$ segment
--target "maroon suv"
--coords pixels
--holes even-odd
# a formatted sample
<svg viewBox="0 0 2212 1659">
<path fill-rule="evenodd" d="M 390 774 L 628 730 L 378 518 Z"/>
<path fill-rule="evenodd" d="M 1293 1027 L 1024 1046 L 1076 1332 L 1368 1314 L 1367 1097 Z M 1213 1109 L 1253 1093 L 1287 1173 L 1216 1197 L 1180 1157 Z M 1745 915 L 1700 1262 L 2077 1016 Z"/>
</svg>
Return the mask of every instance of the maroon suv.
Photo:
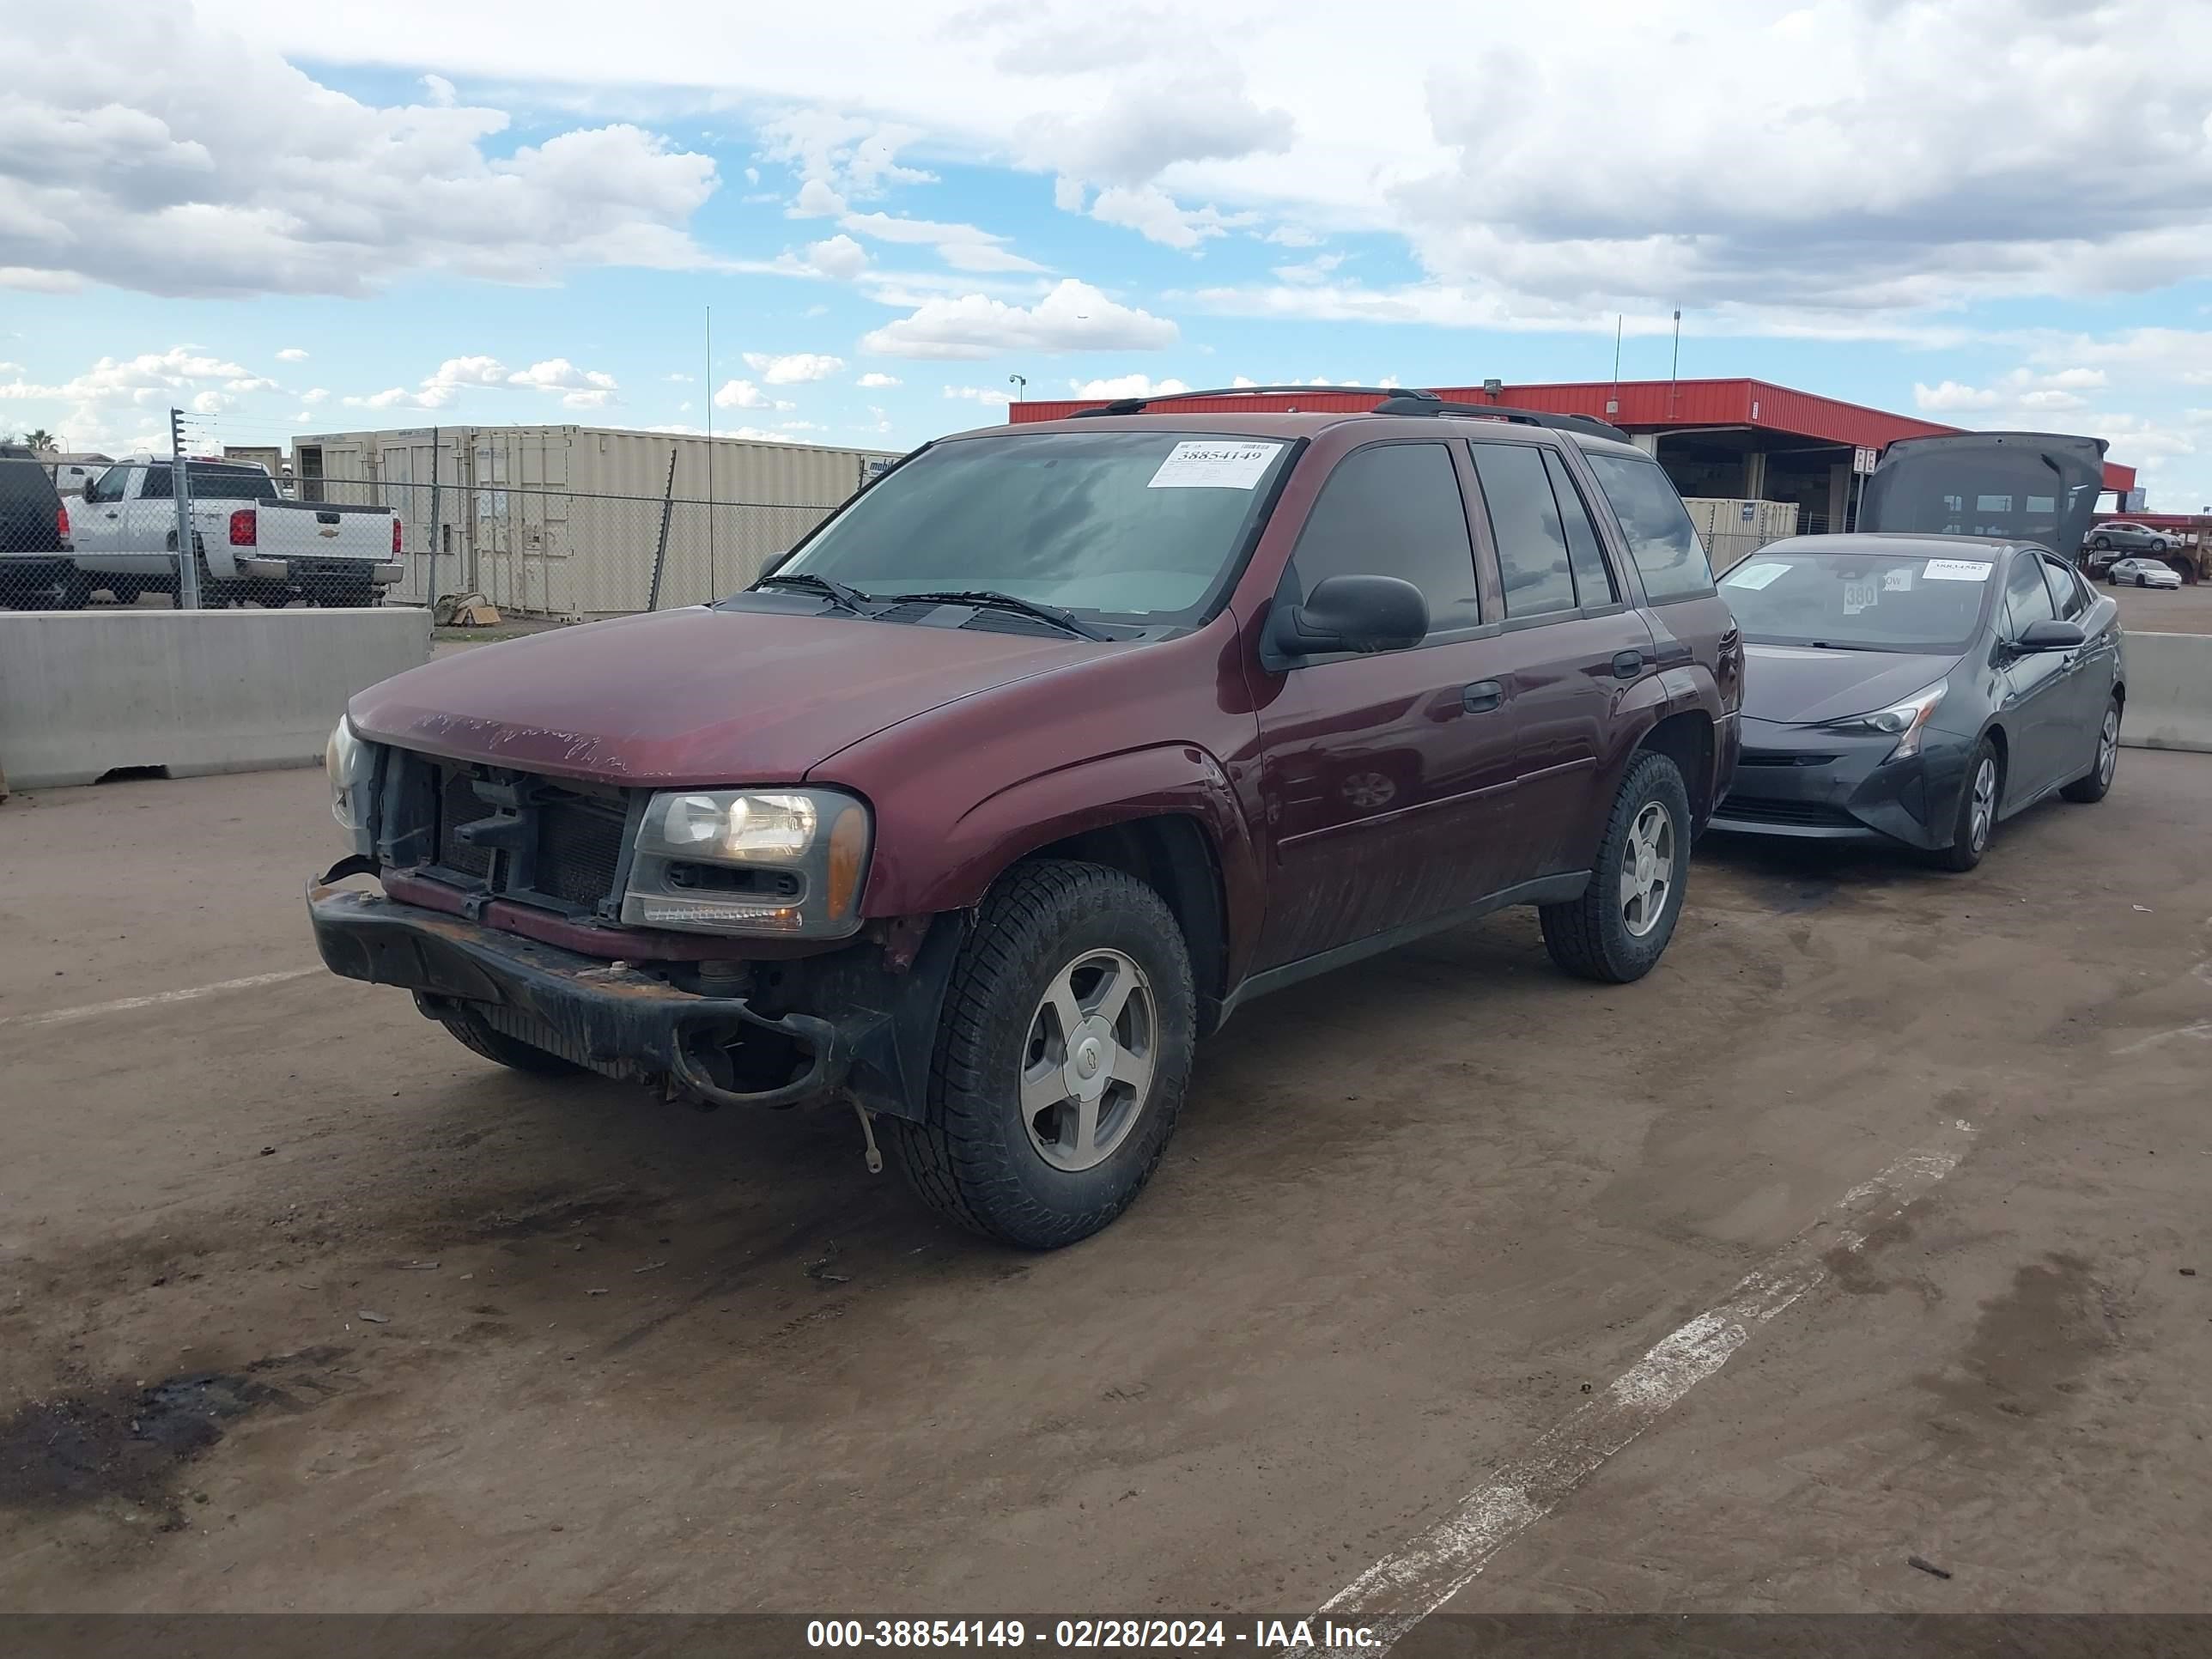
<svg viewBox="0 0 2212 1659">
<path fill-rule="evenodd" d="M 1157 1165 L 1182 1103 L 1195 1042 L 1249 998 L 1510 905 L 1535 904 L 1552 957 L 1571 974 L 1621 982 L 1649 971 L 1676 926 L 1694 837 L 1733 771 L 1742 652 L 1686 509 L 1655 461 L 1598 422 L 1449 404 L 1407 392 L 1360 415 L 1175 411 L 1176 399 L 932 442 L 874 481 L 748 590 L 718 603 L 477 648 L 403 674 L 356 697 L 328 755 L 337 813 L 356 851 L 309 890 L 319 948 L 336 973 L 412 989 L 420 1009 L 485 1057 L 532 1073 L 592 1069 L 696 1102 L 780 1108 L 830 1096 L 857 1105 L 872 1169 L 880 1127 L 924 1199 L 966 1225 L 1023 1247 L 1070 1243 L 1126 1208 Z M 331 884 L 353 874 L 379 878 L 378 893 Z"/>
</svg>

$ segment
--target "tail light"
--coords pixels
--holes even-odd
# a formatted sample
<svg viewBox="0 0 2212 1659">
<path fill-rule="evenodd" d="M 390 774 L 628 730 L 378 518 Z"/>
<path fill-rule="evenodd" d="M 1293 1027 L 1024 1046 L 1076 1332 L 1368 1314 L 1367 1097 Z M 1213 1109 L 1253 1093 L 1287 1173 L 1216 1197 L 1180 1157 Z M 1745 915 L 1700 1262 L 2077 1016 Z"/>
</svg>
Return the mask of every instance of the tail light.
<svg viewBox="0 0 2212 1659">
<path fill-rule="evenodd" d="M 402 523 L 395 515 L 392 526 L 391 550 L 395 558 L 400 556 L 403 551 L 402 540 Z"/>
<path fill-rule="evenodd" d="M 58 539 L 67 543 L 71 532 L 70 522 L 65 504 L 58 506 L 57 532 Z"/>
<path fill-rule="evenodd" d="M 257 515 L 252 508 L 240 508 L 230 514 L 228 532 L 229 542 L 234 546 L 253 546 L 258 544 Z"/>
</svg>

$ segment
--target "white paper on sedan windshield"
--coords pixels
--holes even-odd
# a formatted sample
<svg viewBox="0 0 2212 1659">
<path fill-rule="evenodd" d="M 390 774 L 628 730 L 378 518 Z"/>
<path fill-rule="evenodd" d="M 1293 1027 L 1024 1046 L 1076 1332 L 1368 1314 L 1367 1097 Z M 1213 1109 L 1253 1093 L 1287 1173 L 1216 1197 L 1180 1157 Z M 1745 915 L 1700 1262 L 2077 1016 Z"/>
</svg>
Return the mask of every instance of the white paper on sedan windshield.
<svg viewBox="0 0 2212 1659">
<path fill-rule="evenodd" d="M 1884 574 L 1884 592 L 1911 592 L 1912 573 L 1910 567 L 1899 567 L 1889 569 Z"/>
<path fill-rule="evenodd" d="M 1740 570 L 1728 577 L 1725 586 L 1760 591 L 1792 568 L 1788 563 L 1764 562 Z"/>
<path fill-rule="evenodd" d="M 1922 573 L 1923 580 L 1944 580 L 1984 582 L 1989 580 L 1993 568 L 1990 563 L 1976 561 L 1943 559 L 1931 559 L 1927 562 Z"/>
<path fill-rule="evenodd" d="M 1148 489 L 1193 488 L 1253 489 L 1282 447 L 1278 443 L 1261 441 L 1189 441 L 1178 442 L 1150 479 Z"/>
</svg>

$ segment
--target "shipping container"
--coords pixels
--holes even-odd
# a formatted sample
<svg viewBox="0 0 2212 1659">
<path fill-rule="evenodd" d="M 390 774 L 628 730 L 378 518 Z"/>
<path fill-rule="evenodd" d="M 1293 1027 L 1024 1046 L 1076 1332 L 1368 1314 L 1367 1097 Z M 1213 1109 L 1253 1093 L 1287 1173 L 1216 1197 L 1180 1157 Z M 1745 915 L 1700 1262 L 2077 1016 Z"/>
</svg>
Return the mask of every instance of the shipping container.
<svg viewBox="0 0 2212 1659">
<path fill-rule="evenodd" d="M 1715 574 L 1722 574 L 1766 544 L 1797 534 L 1799 508 L 1797 503 L 1760 500 L 1685 497 L 1684 503 L 1704 544 Z"/>
<path fill-rule="evenodd" d="M 301 434 L 294 441 L 295 483 L 301 499 L 387 506 L 400 517 L 406 574 L 390 598 L 420 604 L 445 592 L 481 592 L 505 611 L 580 620 L 647 610 L 653 601 L 656 564 L 660 608 L 699 604 L 738 588 L 898 456 L 886 452 L 571 426 L 460 426 Z"/>
</svg>

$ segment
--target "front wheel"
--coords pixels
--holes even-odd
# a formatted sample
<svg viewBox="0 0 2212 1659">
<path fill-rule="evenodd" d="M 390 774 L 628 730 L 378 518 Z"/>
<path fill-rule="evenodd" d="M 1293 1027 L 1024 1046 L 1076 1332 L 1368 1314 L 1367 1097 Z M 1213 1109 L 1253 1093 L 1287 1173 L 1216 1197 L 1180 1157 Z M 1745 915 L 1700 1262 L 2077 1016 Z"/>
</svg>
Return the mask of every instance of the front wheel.
<svg viewBox="0 0 2212 1659">
<path fill-rule="evenodd" d="M 2120 701 L 2116 696 L 2108 701 L 2100 727 L 2096 750 L 2091 770 L 2062 787 L 2061 794 L 2069 801 L 2090 805 L 2103 799 L 2112 786 L 2116 771 L 2121 711 Z"/>
<path fill-rule="evenodd" d="M 1632 982 L 1650 971 L 1664 951 L 1680 915 L 1686 884 L 1691 819 L 1686 786 L 1674 761 L 1662 754 L 1645 751 L 1633 761 L 1615 799 L 1588 887 L 1577 900 L 1540 907 L 1540 927 L 1548 951 L 1558 967 L 1579 977 L 1614 983 Z"/>
<path fill-rule="evenodd" d="M 2111 550 L 2112 543 L 2107 536 L 2099 535 L 2093 539 L 2092 546 L 2094 550 L 2104 551 Z"/>
<path fill-rule="evenodd" d="M 2154 556 L 2163 556 L 2167 550 L 2167 544 L 2161 539 L 2151 542 L 2148 551 Z"/>
<path fill-rule="evenodd" d="M 1156 1169 L 1182 1108 L 1196 1032 L 1195 998 L 1188 952 L 1178 925 L 1156 891 L 1126 872 L 1084 862 L 1042 860 L 1018 866 L 991 891 L 955 966 L 937 1036 L 925 1123 L 891 1120 L 891 1135 L 908 1181 L 927 1205 L 966 1228 L 1016 1247 L 1042 1250 L 1068 1245 L 1105 1227 L 1132 1203 Z"/>
<path fill-rule="evenodd" d="M 2003 770 L 1994 745 L 1986 736 L 1978 743 L 1971 757 L 1955 816 L 1950 842 L 1935 854 L 1938 865 L 1956 872 L 1975 868 L 1986 851 L 1996 822 Z"/>
</svg>

